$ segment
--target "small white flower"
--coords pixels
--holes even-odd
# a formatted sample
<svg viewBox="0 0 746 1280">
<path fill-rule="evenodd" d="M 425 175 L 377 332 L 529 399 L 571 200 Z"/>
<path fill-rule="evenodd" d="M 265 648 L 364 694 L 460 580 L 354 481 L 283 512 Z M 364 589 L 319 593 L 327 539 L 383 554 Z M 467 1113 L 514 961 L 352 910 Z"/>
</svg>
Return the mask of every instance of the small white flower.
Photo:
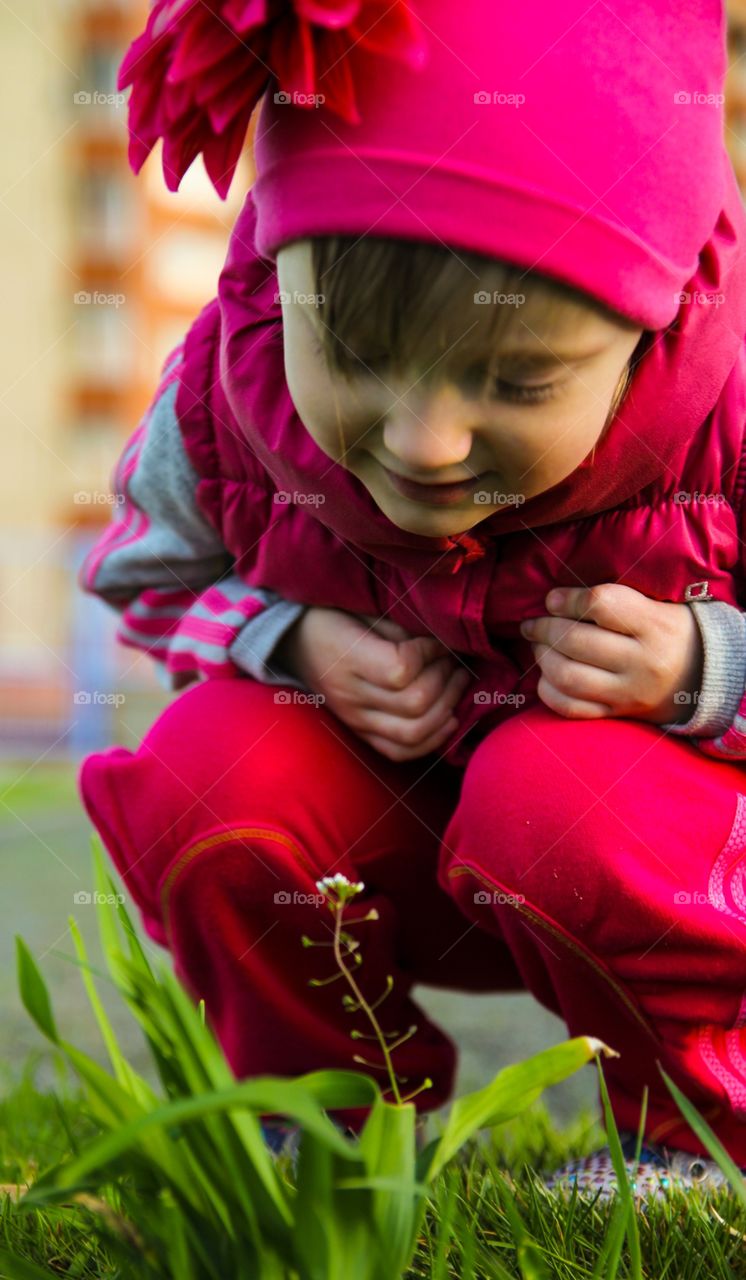
<svg viewBox="0 0 746 1280">
<path fill-rule="evenodd" d="M 343 902 L 364 890 L 365 886 L 363 882 L 351 882 L 344 874 L 338 873 L 333 876 L 326 876 L 315 883 L 319 892 L 329 897 L 333 897 Z"/>
</svg>

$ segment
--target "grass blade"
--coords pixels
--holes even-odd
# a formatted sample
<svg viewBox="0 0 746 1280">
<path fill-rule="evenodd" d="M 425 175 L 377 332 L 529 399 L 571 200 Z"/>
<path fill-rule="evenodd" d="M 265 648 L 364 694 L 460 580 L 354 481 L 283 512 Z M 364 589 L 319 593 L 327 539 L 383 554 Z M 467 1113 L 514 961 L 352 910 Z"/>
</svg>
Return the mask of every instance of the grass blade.
<svg viewBox="0 0 746 1280">
<path fill-rule="evenodd" d="M 0 1280 L 59 1280 L 58 1273 L 42 1267 L 21 1258 L 0 1247 Z"/>
<path fill-rule="evenodd" d="M 606 1126 L 607 1139 L 613 1165 L 616 1173 L 620 1202 L 624 1207 L 624 1215 L 620 1212 L 619 1216 L 624 1222 L 629 1245 L 632 1280 L 642 1280 L 639 1233 L 634 1203 L 621 1144 L 600 1061 L 597 1060 L 599 1083 Z M 610 1280 L 617 1275 L 619 1252 L 613 1257 L 609 1272 Z"/>
<path fill-rule="evenodd" d="M 585 1036 L 576 1038 L 538 1053 L 524 1062 L 507 1067 L 485 1088 L 456 1100 L 451 1109 L 442 1135 L 434 1151 L 428 1174 L 433 1178 L 444 1166 L 480 1128 L 497 1125 L 521 1112 L 537 1100 L 545 1088 L 566 1079 L 600 1053 L 616 1056 L 615 1052 L 598 1040 Z"/>
<path fill-rule="evenodd" d="M 59 1044 L 60 1037 L 55 1022 L 47 987 L 32 955 L 23 939 L 16 934 L 17 969 L 19 990 L 23 1005 L 43 1035 L 54 1043 Z"/>
<path fill-rule="evenodd" d="M 551 1280 L 539 1245 L 529 1231 L 519 1211 L 511 1190 L 504 1177 L 497 1177 L 496 1188 L 512 1232 L 518 1265 L 523 1280 Z"/>
</svg>

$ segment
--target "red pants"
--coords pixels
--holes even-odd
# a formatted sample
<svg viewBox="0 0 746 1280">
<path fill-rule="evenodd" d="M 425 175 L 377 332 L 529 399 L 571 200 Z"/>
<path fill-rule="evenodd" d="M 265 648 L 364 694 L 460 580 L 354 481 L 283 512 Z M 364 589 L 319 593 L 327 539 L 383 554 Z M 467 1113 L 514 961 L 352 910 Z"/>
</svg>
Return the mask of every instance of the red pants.
<svg viewBox="0 0 746 1280">
<path fill-rule="evenodd" d="M 485 737 L 462 772 L 432 755 L 403 765 L 384 759 L 321 706 L 277 699 L 278 690 L 247 679 L 206 681 L 187 690 L 161 714 L 136 753 L 117 747 L 86 759 L 80 776 L 84 802 L 153 938 L 172 950 L 176 973 L 195 998 L 204 997 L 209 1019 L 237 1076 L 293 1075 L 319 1068 L 355 1068 L 352 1055 L 361 1052 L 384 1087 L 388 1082 L 375 1041 L 350 1038 L 350 1030 L 371 1031 L 363 1015 L 343 1009 L 344 980 L 308 986 L 336 972 L 330 947 L 303 947 L 301 936 L 329 942 L 332 914 L 316 897 L 315 879 L 336 872 L 364 881 L 367 891 L 347 909 L 350 917 L 376 906 L 380 919 L 351 926 L 364 958 L 355 975 L 370 1002 L 383 993 L 389 973 L 395 986 L 378 1011 L 384 1030 L 419 1030 L 393 1053 L 404 1094 L 430 1076 L 434 1086 L 416 1098 L 421 1111 L 442 1105 L 452 1091 L 457 1048 L 409 998 L 413 983 L 480 992 L 526 988 L 567 1022 L 569 1033 L 597 1035 L 622 1055 L 603 1064 L 619 1126 L 636 1129 L 643 1085 L 650 1089 L 646 1137 L 698 1153 L 702 1146 L 682 1120 L 656 1068 L 659 1061 L 705 1116 L 738 1164 L 746 1165 L 746 777 L 744 767 L 704 757 L 691 745 L 637 721 L 571 721 L 539 706 L 518 713 Z"/>
</svg>

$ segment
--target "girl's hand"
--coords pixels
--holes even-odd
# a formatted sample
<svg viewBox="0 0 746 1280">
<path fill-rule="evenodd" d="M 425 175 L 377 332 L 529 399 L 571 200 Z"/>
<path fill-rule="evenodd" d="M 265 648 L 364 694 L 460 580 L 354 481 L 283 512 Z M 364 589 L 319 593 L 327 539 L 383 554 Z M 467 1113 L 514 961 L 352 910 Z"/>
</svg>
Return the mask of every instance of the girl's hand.
<svg viewBox="0 0 746 1280">
<path fill-rule="evenodd" d="M 542 673 L 537 691 L 544 704 L 568 718 L 626 717 L 661 724 L 688 721 L 702 680 L 703 654 L 701 637 L 694 614 L 687 604 L 654 601 L 630 587 L 608 582 L 591 588 L 561 588 L 550 591 L 544 600 L 550 615 L 522 622 L 521 633 L 532 641 L 534 652 Z"/>
<path fill-rule="evenodd" d="M 355 733 L 382 754 L 395 761 L 413 760 L 440 747 L 459 725 L 451 713 L 471 677 L 446 648 L 435 636 L 414 636 L 392 621 L 330 608 L 310 607 L 286 634 L 277 651 L 277 660 L 310 688 L 324 695 L 326 706 Z"/>
</svg>

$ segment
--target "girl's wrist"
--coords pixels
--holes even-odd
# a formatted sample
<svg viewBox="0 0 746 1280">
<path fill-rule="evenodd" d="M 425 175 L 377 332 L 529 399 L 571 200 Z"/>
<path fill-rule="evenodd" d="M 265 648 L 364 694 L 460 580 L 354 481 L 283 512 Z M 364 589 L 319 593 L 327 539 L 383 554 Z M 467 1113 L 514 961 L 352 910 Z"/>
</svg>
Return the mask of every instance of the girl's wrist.
<svg viewBox="0 0 746 1280">
<path fill-rule="evenodd" d="M 274 656 L 277 665 L 298 679 L 303 681 L 301 651 L 301 628 L 307 614 L 305 612 L 286 632 L 275 649 Z"/>
</svg>

